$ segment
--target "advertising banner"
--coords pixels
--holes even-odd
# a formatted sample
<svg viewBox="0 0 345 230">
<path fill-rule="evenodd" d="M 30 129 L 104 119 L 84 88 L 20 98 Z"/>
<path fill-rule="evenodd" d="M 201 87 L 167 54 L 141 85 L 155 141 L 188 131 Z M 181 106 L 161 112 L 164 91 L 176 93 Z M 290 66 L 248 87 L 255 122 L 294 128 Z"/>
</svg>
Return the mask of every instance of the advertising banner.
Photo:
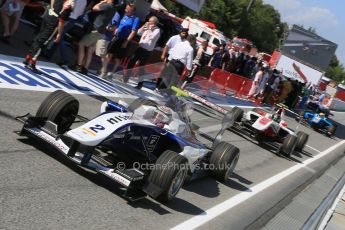
<svg viewBox="0 0 345 230">
<path fill-rule="evenodd" d="M 281 55 L 281 56 L 277 64 L 276 69 L 281 70 L 283 71 L 283 75 L 289 78 L 296 79 L 299 81 L 304 82 L 311 82 L 312 85 L 317 85 L 323 74 L 323 73 L 310 67 L 303 64 L 295 60 L 284 55 Z"/>
</svg>

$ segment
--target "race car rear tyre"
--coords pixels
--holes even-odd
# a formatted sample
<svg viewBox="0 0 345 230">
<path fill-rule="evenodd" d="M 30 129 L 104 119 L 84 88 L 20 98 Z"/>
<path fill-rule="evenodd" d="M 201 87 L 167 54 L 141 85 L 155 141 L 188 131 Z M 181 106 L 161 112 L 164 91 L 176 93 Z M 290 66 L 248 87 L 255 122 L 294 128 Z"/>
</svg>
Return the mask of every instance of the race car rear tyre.
<svg viewBox="0 0 345 230">
<path fill-rule="evenodd" d="M 302 151 L 306 144 L 309 138 L 309 135 L 303 132 L 299 131 L 298 133 L 297 131 L 297 143 L 295 149 L 298 151 Z"/>
<path fill-rule="evenodd" d="M 235 122 L 240 122 L 243 116 L 244 112 L 243 110 L 238 107 L 233 107 L 231 111 L 232 111 Z"/>
<path fill-rule="evenodd" d="M 73 123 L 75 119 L 75 117 L 78 113 L 79 107 L 79 102 L 71 95 L 61 90 L 57 90 L 47 96 L 38 109 L 35 117 L 47 118 L 46 119 L 53 122 L 57 125 L 58 133 L 61 134 L 67 131 Z"/>
<path fill-rule="evenodd" d="M 175 152 L 170 150 L 166 150 L 160 155 L 155 164 L 156 167 L 151 171 L 147 180 L 162 189 L 162 192 L 156 199 L 162 202 L 168 202 L 175 197 L 182 186 L 185 179 L 187 175 L 188 168 L 187 163 L 188 163 L 187 159 L 183 156 Z"/>
<path fill-rule="evenodd" d="M 143 98 L 139 98 L 135 99 L 130 105 L 129 104 L 128 111 L 133 112 L 138 108 L 143 105 L 152 106 L 157 106 L 157 103 L 151 100 L 150 100 Z"/>
<path fill-rule="evenodd" d="M 332 136 L 335 134 L 337 126 L 336 128 L 336 125 L 332 124 L 334 125 L 328 127 L 327 130 L 327 136 L 331 137 Z"/>
<path fill-rule="evenodd" d="M 280 153 L 282 153 L 286 155 L 287 156 L 291 156 L 291 155 L 294 151 L 296 147 L 298 139 L 296 138 L 298 137 L 290 134 L 288 134 L 284 140 L 282 145 L 280 149 Z"/>
<path fill-rule="evenodd" d="M 239 149 L 233 145 L 225 142 L 219 142 L 221 143 L 217 144 L 209 160 L 210 162 L 210 169 L 212 169 L 211 173 L 217 180 L 221 182 L 226 181 L 233 172 L 235 168 L 239 158 Z"/>
</svg>

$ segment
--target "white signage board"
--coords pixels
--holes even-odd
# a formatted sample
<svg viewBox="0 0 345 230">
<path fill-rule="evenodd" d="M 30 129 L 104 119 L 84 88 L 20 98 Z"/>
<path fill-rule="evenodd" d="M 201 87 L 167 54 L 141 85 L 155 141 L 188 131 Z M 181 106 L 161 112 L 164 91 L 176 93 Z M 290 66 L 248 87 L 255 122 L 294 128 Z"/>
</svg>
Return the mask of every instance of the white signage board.
<svg viewBox="0 0 345 230">
<path fill-rule="evenodd" d="M 185 6 L 198 13 L 199 13 L 205 2 L 205 0 L 177 0 L 175 1 Z"/>
<path fill-rule="evenodd" d="M 295 60 L 284 55 L 281 55 L 281 56 L 276 66 L 277 71 L 278 70 L 282 70 L 284 76 L 304 82 L 303 78 L 304 79 L 305 79 L 313 85 L 317 85 L 323 74 L 323 72 L 321 72 L 305 65 Z"/>
</svg>

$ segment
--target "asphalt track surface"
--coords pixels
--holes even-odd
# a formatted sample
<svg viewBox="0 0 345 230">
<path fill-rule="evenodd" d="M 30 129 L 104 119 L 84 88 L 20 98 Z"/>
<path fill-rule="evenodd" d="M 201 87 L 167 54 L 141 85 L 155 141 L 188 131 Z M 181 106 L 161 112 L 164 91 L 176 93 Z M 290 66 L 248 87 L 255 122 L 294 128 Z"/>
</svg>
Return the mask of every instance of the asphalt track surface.
<svg viewBox="0 0 345 230">
<path fill-rule="evenodd" d="M 14 120 L 15 116 L 30 113 L 34 114 L 42 101 L 49 93 L 34 90 L 0 89 L 0 146 L 0 229 L 167 229 L 171 228 L 190 229 L 197 226 L 201 229 L 258 229 L 278 211 L 291 201 L 294 195 L 304 189 L 310 182 L 344 154 L 345 145 L 340 145 L 345 137 L 344 126 L 340 125 L 335 139 L 328 138 L 305 127 L 300 128 L 311 135 L 304 153 L 295 153 L 290 159 L 276 155 L 273 150 L 266 147 L 259 146 L 254 142 L 228 131 L 223 138 L 241 149 L 240 159 L 233 175 L 224 183 L 219 183 L 210 177 L 202 178 L 185 185 L 171 203 L 164 205 L 149 198 L 133 203 L 128 202 L 120 196 L 121 191 L 115 183 L 103 176 L 75 165 L 57 154 L 55 150 L 42 142 L 17 136 L 13 131 L 21 129 L 21 124 Z M 207 110 L 193 112 L 193 120 L 207 134 L 214 136 L 217 132 L 220 117 Z M 98 114 L 101 103 L 105 98 L 97 99 L 84 94 L 75 94 L 81 104 L 80 113 L 88 117 L 93 117 Z M 345 115 L 337 112 L 334 119 L 340 124 L 345 124 Z M 6 53 L 17 56 L 18 47 L 12 45 Z M 295 121 L 289 119 L 289 124 L 292 128 L 297 125 Z M 312 163 L 303 164 L 307 161 Z M 328 152 L 331 147 L 333 151 Z"/>
<path fill-rule="evenodd" d="M 102 176 L 74 165 L 59 155 L 52 148 L 38 141 L 17 136 L 13 131 L 20 129 L 21 125 L 12 118 L 29 112 L 35 114 L 36 110 L 47 93 L 22 90 L 0 89 L 0 123 L 2 130 L 0 137 L 0 214 L 0 229 L 138 229 L 165 229 L 174 227 L 198 215 L 202 215 L 211 208 L 242 193 L 251 193 L 255 186 L 281 172 L 316 156 L 341 141 L 339 138 L 331 139 L 304 127 L 300 128 L 311 135 L 305 153 L 296 153 L 290 158 L 278 156 L 271 150 L 263 148 L 252 142 L 227 130 L 224 140 L 228 141 L 240 148 L 241 154 L 235 173 L 226 183 L 219 183 L 210 177 L 202 178 L 185 185 L 176 198 L 168 205 L 161 204 L 149 198 L 133 203 L 128 202 L 120 196 L 121 191 L 116 184 Z M 203 229 L 244 229 L 278 205 L 282 206 L 289 200 L 292 193 L 339 157 L 343 156 L 344 144 L 306 167 L 304 167 L 248 199 L 216 216 L 199 227 Z M 205 110 L 201 113 L 194 111 L 193 116 L 194 122 L 200 126 L 202 131 L 214 136 L 219 128 L 219 116 Z M 80 113 L 88 117 L 94 117 L 98 112 L 102 101 L 86 95 L 75 95 L 81 103 Z M 336 114 L 336 119 L 343 122 L 345 118 L 344 114 Z M 337 137 L 344 138 L 344 132 L 338 132 Z M 295 125 L 293 120 L 290 120 L 291 128 Z"/>
</svg>

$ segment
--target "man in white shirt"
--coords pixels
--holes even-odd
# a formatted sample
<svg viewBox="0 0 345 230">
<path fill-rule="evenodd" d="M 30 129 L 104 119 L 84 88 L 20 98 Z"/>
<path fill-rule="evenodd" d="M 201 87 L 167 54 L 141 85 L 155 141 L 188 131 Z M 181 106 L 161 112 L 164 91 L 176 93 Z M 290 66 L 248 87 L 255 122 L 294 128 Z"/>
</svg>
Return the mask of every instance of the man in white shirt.
<svg viewBox="0 0 345 230">
<path fill-rule="evenodd" d="M 259 85 L 262 79 L 263 73 L 263 67 L 261 66 L 260 65 L 259 70 L 255 75 L 255 77 L 252 83 L 251 89 L 250 90 L 248 94 L 248 98 L 250 98 L 257 94 L 258 93 Z"/>
<path fill-rule="evenodd" d="M 259 87 L 257 92 L 259 92 L 256 94 L 262 96 L 264 92 L 266 84 L 269 79 L 269 71 L 268 67 L 264 67 L 264 71 L 262 79 L 260 83 L 259 82 Z"/>
<path fill-rule="evenodd" d="M 138 30 L 138 34 L 142 36 L 139 42 L 139 47 L 136 49 L 127 66 L 127 72 L 125 76 L 124 75 L 125 82 L 129 80 L 127 79 L 131 76 L 132 72 L 131 70 L 138 61 L 139 61 L 139 66 L 141 66 L 145 65 L 148 59 L 151 52 L 152 51 L 153 51 L 160 36 L 160 30 L 157 26 L 158 22 L 158 18 L 154 16 L 152 16 L 147 23 L 146 23 Z M 143 85 L 143 79 L 139 79 L 138 85 L 134 88 L 140 89 Z M 139 67 L 139 76 L 143 75 L 142 67 Z"/>
<path fill-rule="evenodd" d="M 188 31 L 190 31 L 186 28 L 181 28 L 178 35 L 175 35 L 170 38 L 167 42 L 162 52 L 161 59 L 163 62 L 167 63 L 168 59 L 168 55 L 170 55 L 174 47 L 179 43 L 185 41 L 188 35 Z M 160 82 L 162 81 L 162 78 L 158 78 L 157 81 L 156 85 L 156 89 L 160 88 L 164 88 L 164 83 Z M 164 76 L 166 71 L 166 67 L 168 66 L 165 66 L 165 67 L 163 70 L 161 75 Z"/>
<path fill-rule="evenodd" d="M 178 35 L 175 35 L 170 38 L 167 42 L 165 47 L 164 48 L 161 56 L 161 60 L 164 61 L 167 57 L 167 56 L 171 54 L 172 50 L 177 44 L 181 42 L 186 41 L 186 39 L 188 35 L 188 29 L 186 28 L 181 28 Z"/>
<path fill-rule="evenodd" d="M 179 42 L 171 51 L 168 60 L 169 58 L 169 62 L 167 65 L 167 69 L 166 73 L 162 78 L 164 84 L 168 89 L 169 92 L 171 87 L 172 86 L 177 86 L 179 82 L 180 77 L 185 67 L 186 67 L 189 72 L 190 70 L 191 72 L 194 53 L 193 45 L 194 46 L 196 42 L 196 40 L 195 36 L 191 35 L 189 35 L 186 41 Z"/>
</svg>

